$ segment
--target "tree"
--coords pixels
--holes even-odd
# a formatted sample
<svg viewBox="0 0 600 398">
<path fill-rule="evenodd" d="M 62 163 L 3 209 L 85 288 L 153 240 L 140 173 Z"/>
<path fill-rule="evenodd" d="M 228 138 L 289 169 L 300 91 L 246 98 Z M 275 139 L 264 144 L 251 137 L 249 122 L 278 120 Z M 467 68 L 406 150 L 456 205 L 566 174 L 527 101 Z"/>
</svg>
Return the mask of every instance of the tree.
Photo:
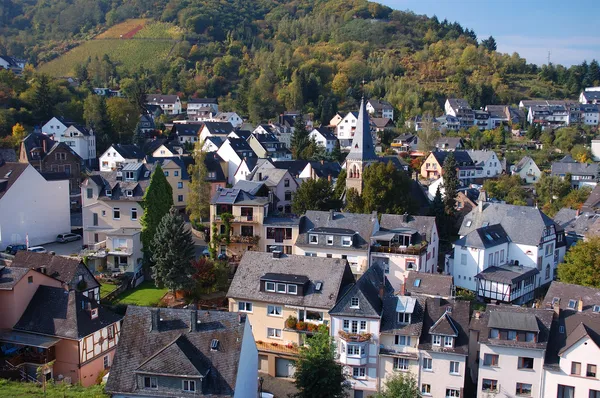
<svg viewBox="0 0 600 398">
<path fill-rule="evenodd" d="M 483 188 L 489 197 L 500 200 L 504 200 L 509 204 L 526 206 L 527 195 L 525 191 L 522 187 L 522 179 L 517 175 L 503 175 L 496 179 L 487 179 L 484 183 Z"/>
<path fill-rule="evenodd" d="M 488 36 L 490 37 L 486 39 L 481 41 L 481 44 L 486 50 L 491 51 L 496 51 L 497 47 L 497 45 L 495 39 L 494 40 L 493 36 Z"/>
<path fill-rule="evenodd" d="M 383 391 L 375 395 L 375 398 L 419 398 L 421 395 L 416 380 L 412 374 L 406 374 L 398 373 L 387 380 L 384 387 Z"/>
<path fill-rule="evenodd" d="M 585 241 L 581 241 L 571 247 L 564 257 L 564 262 L 558 266 L 558 277 L 561 282 L 593 287 L 600 288 L 600 237 L 594 236 Z"/>
<path fill-rule="evenodd" d="M 191 261 L 195 271 L 191 278 L 195 281 L 194 294 L 199 298 L 200 295 L 212 293 L 226 288 L 228 281 L 228 268 L 226 262 L 216 261 L 206 257 L 202 257 L 197 260 Z"/>
<path fill-rule="evenodd" d="M 363 203 L 362 197 L 355 188 L 350 188 L 346 193 L 346 200 L 345 211 L 352 213 L 363 213 L 364 205 L 364 201 Z"/>
<path fill-rule="evenodd" d="M 25 129 L 20 123 L 16 123 L 12 128 L 12 134 L 10 138 L 10 141 L 12 141 L 12 146 L 14 147 L 18 147 L 23 139 L 24 139 L 27 133 Z M 8 136 L 7 139 L 8 141 Z"/>
<path fill-rule="evenodd" d="M 302 115 L 298 115 L 295 120 L 294 126 L 294 130 L 293 134 L 291 138 L 291 148 L 294 159 L 303 159 L 302 155 L 304 150 L 309 144 L 309 134 L 306 128 Z"/>
<path fill-rule="evenodd" d="M 567 196 L 571 189 L 570 182 L 570 177 L 563 179 L 557 176 L 549 176 L 544 174 L 536 184 L 535 189 L 538 200 L 538 203 L 545 213 L 551 216 L 561 208 L 561 199 Z"/>
<path fill-rule="evenodd" d="M 440 138 L 441 134 L 436 128 L 432 118 L 429 114 L 423 117 L 421 126 L 421 130 L 417 131 L 418 144 L 418 148 L 422 151 L 428 152 L 432 150 L 435 146 L 436 141 Z"/>
<path fill-rule="evenodd" d="M 345 169 L 342 169 L 337 178 L 334 190 L 334 198 L 337 199 L 341 199 L 346 188 L 346 179 L 347 175 Z"/>
<path fill-rule="evenodd" d="M 145 132 L 141 129 L 139 121 L 136 125 L 134 130 L 133 135 L 134 144 L 138 146 L 141 149 L 143 149 L 146 143 L 146 136 Z"/>
<path fill-rule="evenodd" d="M 191 179 L 190 184 L 187 207 L 186 209 L 193 225 L 197 226 L 205 219 L 209 218 L 209 205 L 211 189 L 210 183 L 207 181 L 208 173 L 205 163 L 207 153 L 202 150 L 203 142 L 196 142 L 193 153 L 194 163 L 187 168 Z"/>
<path fill-rule="evenodd" d="M 156 168 L 152 174 L 150 181 L 143 198 L 143 204 L 144 212 L 140 220 L 140 223 L 142 227 L 141 236 L 145 258 L 149 261 L 152 257 L 152 245 L 158 226 L 165 215 L 168 214 L 173 204 L 172 189 L 165 176 L 160 163 L 157 163 Z"/>
<path fill-rule="evenodd" d="M 106 100 L 107 113 L 113 130 L 118 136 L 120 143 L 128 143 L 132 142 L 133 135 L 135 131 L 135 127 L 139 120 L 139 113 L 135 105 L 126 99 L 117 97 L 113 97 Z"/>
<path fill-rule="evenodd" d="M 335 145 L 330 155 L 330 156 L 333 161 L 342 162 L 343 160 L 343 154 L 342 154 L 340 145 L 339 140 L 336 139 L 335 141 Z"/>
<path fill-rule="evenodd" d="M 445 213 L 449 216 L 454 216 L 455 212 L 455 201 L 459 184 L 457 173 L 457 164 L 454 155 L 451 151 L 446 157 L 443 164 L 443 184 L 445 195 L 444 199 Z"/>
<path fill-rule="evenodd" d="M 363 188 L 362 192 L 363 212 L 368 213 L 372 212 L 396 214 L 411 213 L 414 209 L 414 205 L 410 195 L 410 178 L 402 171 L 398 170 L 391 161 L 387 163 L 379 162 L 372 164 L 363 171 Z"/>
<path fill-rule="evenodd" d="M 35 88 L 33 101 L 33 105 L 36 110 L 37 121 L 46 121 L 52 118 L 55 103 L 50 85 L 50 78 L 44 74 L 39 75 L 35 84 Z"/>
<path fill-rule="evenodd" d="M 302 215 L 308 210 L 321 210 L 323 211 L 338 208 L 339 206 L 339 201 L 334 196 L 332 184 L 327 179 L 308 179 L 299 186 L 292 200 L 292 211 L 296 214 Z"/>
<path fill-rule="evenodd" d="M 152 276 L 157 287 L 166 286 L 172 293 L 178 290 L 191 291 L 195 286 L 195 281 L 192 277 L 196 271 L 192 263 L 195 256 L 195 251 L 194 244 L 191 232 L 186 226 L 182 216 L 178 212 L 175 208 L 171 208 L 169 212 L 163 216 L 157 227 L 155 236 L 154 234 L 151 247 L 153 265 L 152 266 Z"/>
<path fill-rule="evenodd" d="M 84 119 L 88 127 L 93 129 L 96 139 L 97 153 L 103 153 L 114 141 L 113 133 L 109 117 L 105 97 L 91 94 L 86 97 L 84 104 Z"/>
<path fill-rule="evenodd" d="M 299 356 L 296 362 L 295 380 L 295 384 L 299 392 L 294 396 L 297 398 L 341 398 L 346 396 L 344 384 L 345 380 L 342 365 L 335 361 L 336 349 L 331 337 L 330 337 L 326 326 L 321 325 L 316 333 L 310 338 L 308 346 L 300 348 Z"/>
</svg>

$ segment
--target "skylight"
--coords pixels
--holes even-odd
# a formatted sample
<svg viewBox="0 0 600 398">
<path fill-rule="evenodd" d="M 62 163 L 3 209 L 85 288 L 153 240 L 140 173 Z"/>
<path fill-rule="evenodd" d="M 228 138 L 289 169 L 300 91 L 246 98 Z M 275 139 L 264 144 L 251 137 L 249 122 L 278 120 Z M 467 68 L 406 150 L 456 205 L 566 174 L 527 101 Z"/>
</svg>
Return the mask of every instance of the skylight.
<svg viewBox="0 0 600 398">
<path fill-rule="evenodd" d="M 600 313 L 600 305 L 594 305 L 593 310 L 594 313 Z"/>
<path fill-rule="evenodd" d="M 466 223 L 466 227 L 470 227 L 472 225 L 472 221 L 470 220 L 469 219 Z"/>
<path fill-rule="evenodd" d="M 218 350 L 219 342 L 219 340 L 217 339 L 212 339 L 210 347 L 211 351 L 215 351 Z"/>
<path fill-rule="evenodd" d="M 571 309 L 575 309 L 577 305 L 577 300 L 575 300 L 571 299 L 570 301 L 569 299 L 568 308 Z"/>
<path fill-rule="evenodd" d="M 416 279 L 414 282 L 414 287 L 419 287 L 421 283 L 421 279 Z"/>
</svg>

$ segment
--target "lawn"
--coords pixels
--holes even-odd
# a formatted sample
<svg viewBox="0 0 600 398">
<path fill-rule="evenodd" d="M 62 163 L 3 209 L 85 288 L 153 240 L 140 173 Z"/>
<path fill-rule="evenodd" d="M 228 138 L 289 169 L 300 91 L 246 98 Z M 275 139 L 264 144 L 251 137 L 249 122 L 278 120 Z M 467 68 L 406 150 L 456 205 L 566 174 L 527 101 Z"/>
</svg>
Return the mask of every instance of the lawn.
<svg viewBox="0 0 600 398">
<path fill-rule="evenodd" d="M 97 385 L 87 388 L 75 385 L 69 385 L 48 383 L 46 387 L 46 398 L 79 398 L 90 397 L 94 398 L 99 397 L 109 397 L 103 391 L 104 386 Z M 0 379 L 0 395 L 4 398 L 31 397 L 43 397 L 44 393 L 41 385 L 34 383 L 25 383 Z"/>
<path fill-rule="evenodd" d="M 167 293 L 168 289 L 164 288 L 157 288 L 152 281 L 145 281 L 136 288 L 132 290 L 128 290 L 114 300 L 114 304 L 128 304 L 140 306 L 156 306 L 162 297 Z"/>
<path fill-rule="evenodd" d="M 101 285 L 100 290 L 100 298 L 104 298 L 105 297 L 110 293 L 116 289 L 117 289 L 118 285 L 110 283 L 103 282 Z"/>
</svg>

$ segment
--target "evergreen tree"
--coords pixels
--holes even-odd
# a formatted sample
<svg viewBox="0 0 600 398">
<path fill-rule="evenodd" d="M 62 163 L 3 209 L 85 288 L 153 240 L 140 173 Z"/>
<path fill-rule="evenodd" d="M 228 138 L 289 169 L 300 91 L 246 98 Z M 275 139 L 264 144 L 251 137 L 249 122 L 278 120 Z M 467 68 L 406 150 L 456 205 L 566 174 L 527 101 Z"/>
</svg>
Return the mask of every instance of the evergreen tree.
<svg viewBox="0 0 600 398">
<path fill-rule="evenodd" d="M 342 169 L 340 173 L 337 178 L 334 190 L 334 198 L 337 199 L 341 199 L 346 188 L 346 178 L 347 174 L 345 169 Z"/>
<path fill-rule="evenodd" d="M 597 60 L 596 61 L 595 59 L 590 62 L 588 70 L 588 79 L 594 87 L 595 86 L 599 84 L 600 84 L 600 66 Z"/>
<path fill-rule="evenodd" d="M 44 74 L 41 74 L 36 81 L 33 102 L 34 107 L 36 111 L 35 114 L 38 121 L 46 121 L 52 118 L 55 103 L 50 85 L 50 80 L 48 76 Z"/>
<path fill-rule="evenodd" d="M 158 226 L 162 219 L 169 211 L 173 205 L 172 189 L 165 176 L 160 163 L 159 162 L 151 176 L 150 181 L 143 198 L 143 204 L 144 212 L 140 220 L 140 223 L 142 227 L 141 236 L 146 262 L 151 261 L 152 257 L 152 244 Z"/>
<path fill-rule="evenodd" d="M 342 162 L 343 158 L 343 156 L 340 145 L 339 140 L 335 139 L 335 145 L 330 155 L 331 159 L 334 161 L 338 162 Z"/>
<path fill-rule="evenodd" d="M 497 47 L 497 45 L 495 39 L 494 40 L 493 36 L 489 36 L 489 38 L 481 41 L 481 45 L 489 51 L 496 51 Z"/>
<path fill-rule="evenodd" d="M 444 203 L 439 184 L 434 197 L 431 209 L 431 214 L 435 217 L 439 232 L 440 235 L 445 237 L 448 231 L 447 228 L 447 220 L 445 212 Z"/>
<path fill-rule="evenodd" d="M 335 360 L 336 349 L 326 327 L 321 325 L 317 331 L 310 340 L 310 345 L 301 348 L 298 359 L 296 363 L 295 380 L 295 384 L 299 392 L 294 396 L 297 398 L 341 398 L 346 397 L 346 392 L 344 387 L 345 377 L 343 373 L 342 365 Z"/>
<path fill-rule="evenodd" d="M 444 201 L 445 211 L 446 215 L 452 217 L 455 213 L 455 201 L 459 184 L 457 173 L 457 164 L 453 153 L 451 151 L 446 157 L 443 164 L 443 181 L 445 194 Z"/>
<path fill-rule="evenodd" d="M 304 150 L 309 144 L 309 133 L 306 128 L 304 120 L 302 115 L 298 115 L 295 120 L 294 127 L 294 132 L 291 139 L 291 149 L 294 159 L 303 159 L 302 154 Z"/>
<path fill-rule="evenodd" d="M 191 232 L 186 226 L 182 216 L 180 216 L 175 208 L 171 208 L 169 212 L 163 216 L 158 225 L 150 247 L 152 254 L 152 276 L 157 287 L 165 286 L 172 292 L 179 290 L 189 291 L 194 289 L 196 283 L 192 276 L 197 272 L 192 262 L 195 256 L 195 251 L 194 244 Z"/>
<path fill-rule="evenodd" d="M 337 208 L 339 207 L 339 203 L 334 196 L 332 185 L 327 179 L 309 179 L 299 186 L 292 200 L 292 210 L 295 214 L 302 215 L 308 210 L 321 210 L 323 211 Z"/>
<path fill-rule="evenodd" d="M 209 217 L 209 205 L 211 188 L 210 184 L 207 180 L 208 172 L 205 164 L 205 160 L 207 155 L 202 149 L 203 143 L 198 141 L 195 145 L 193 153 L 194 163 L 188 167 L 188 172 L 191 178 L 188 199 L 187 210 L 192 225 L 198 225 L 205 219 Z"/>
<path fill-rule="evenodd" d="M 134 142 L 139 148 L 143 150 L 145 146 L 146 142 L 146 136 L 145 132 L 141 129 L 139 121 L 138 121 L 133 132 Z"/>
<path fill-rule="evenodd" d="M 97 153 L 103 153 L 114 142 L 114 138 L 109 117 L 105 97 L 91 94 L 84 100 L 84 118 L 88 127 L 93 129 L 96 139 L 96 143 Z"/>
</svg>

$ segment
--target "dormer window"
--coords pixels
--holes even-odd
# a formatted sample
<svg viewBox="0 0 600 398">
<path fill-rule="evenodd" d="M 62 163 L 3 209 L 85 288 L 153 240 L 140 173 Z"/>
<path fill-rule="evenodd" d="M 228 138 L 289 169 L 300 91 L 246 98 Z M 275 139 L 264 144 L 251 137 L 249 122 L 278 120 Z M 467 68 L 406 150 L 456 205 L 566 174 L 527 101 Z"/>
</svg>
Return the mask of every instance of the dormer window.
<svg viewBox="0 0 600 398">
<path fill-rule="evenodd" d="M 343 236 L 342 239 L 342 246 L 347 247 L 351 246 L 352 244 L 352 237 L 350 236 Z"/>
<path fill-rule="evenodd" d="M 275 283 L 273 282 L 266 282 L 265 285 L 265 290 L 268 292 L 275 292 Z"/>
<path fill-rule="evenodd" d="M 309 243 L 312 244 L 318 244 L 318 235 L 314 234 L 310 234 L 309 237 Z"/>
<path fill-rule="evenodd" d="M 411 314 L 409 313 L 404 313 L 400 312 L 402 313 L 398 313 L 398 322 L 402 324 L 409 324 L 411 321 Z"/>
<path fill-rule="evenodd" d="M 600 305 L 594 305 L 593 308 L 593 312 L 596 313 L 600 313 Z"/>
<path fill-rule="evenodd" d="M 297 285 L 289 284 L 287 286 L 287 290 L 289 294 L 296 295 L 297 295 Z"/>
<path fill-rule="evenodd" d="M 570 301 L 569 299 L 568 308 L 570 309 L 574 309 L 572 310 L 576 309 L 578 302 L 579 301 L 575 300 L 571 299 Z"/>
<path fill-rule="evenodd" d="M 454 338 L 450 336 L 445 336 L 444 339 L 444 347 L 453 347 L 453 342 Z"/>
<path fill-rule="evenodd" d="M 333 245 L 333 237 L 332 235 L 328 235 L 326 239 L 327 239 L 327 245 Z"/>
<path fill-rule="evenodd" d="M 441 346 L 442 338 L 442 336 L 438 335 L 432 335 L 432 345 L 435 346 Z"/>
<path fill-rule="evenodd" d="M 359 308 L 359 298 L 357 297 L 352 297 L 351 299 L 350 308 Z"/>
<path fill-rule="evenodd" d="M 106 189 L 105 193 L 107 197 L 111 197 L 112 195 L 112 190 L 110 189 Z"/>
<path fill-rule="evenodd" d="M 276 285 L 277 293 L 286 293 L 287 289 L 286 288 L 286 284 L 281 283 L 277 283 Z"/>
<path fill-rule="evenodd" d="M 126 171 L 125 176 L 126 176 L 126 180 L 132 180 L 134 179 L 134 175 L 133 171 Z"/>
<path fill-rule="evenodd" d="M 131 190 L 126 190 L 126 196 L 128 197 L 132 197 L 133 195 L 133 191 Z"/>
</svg>

